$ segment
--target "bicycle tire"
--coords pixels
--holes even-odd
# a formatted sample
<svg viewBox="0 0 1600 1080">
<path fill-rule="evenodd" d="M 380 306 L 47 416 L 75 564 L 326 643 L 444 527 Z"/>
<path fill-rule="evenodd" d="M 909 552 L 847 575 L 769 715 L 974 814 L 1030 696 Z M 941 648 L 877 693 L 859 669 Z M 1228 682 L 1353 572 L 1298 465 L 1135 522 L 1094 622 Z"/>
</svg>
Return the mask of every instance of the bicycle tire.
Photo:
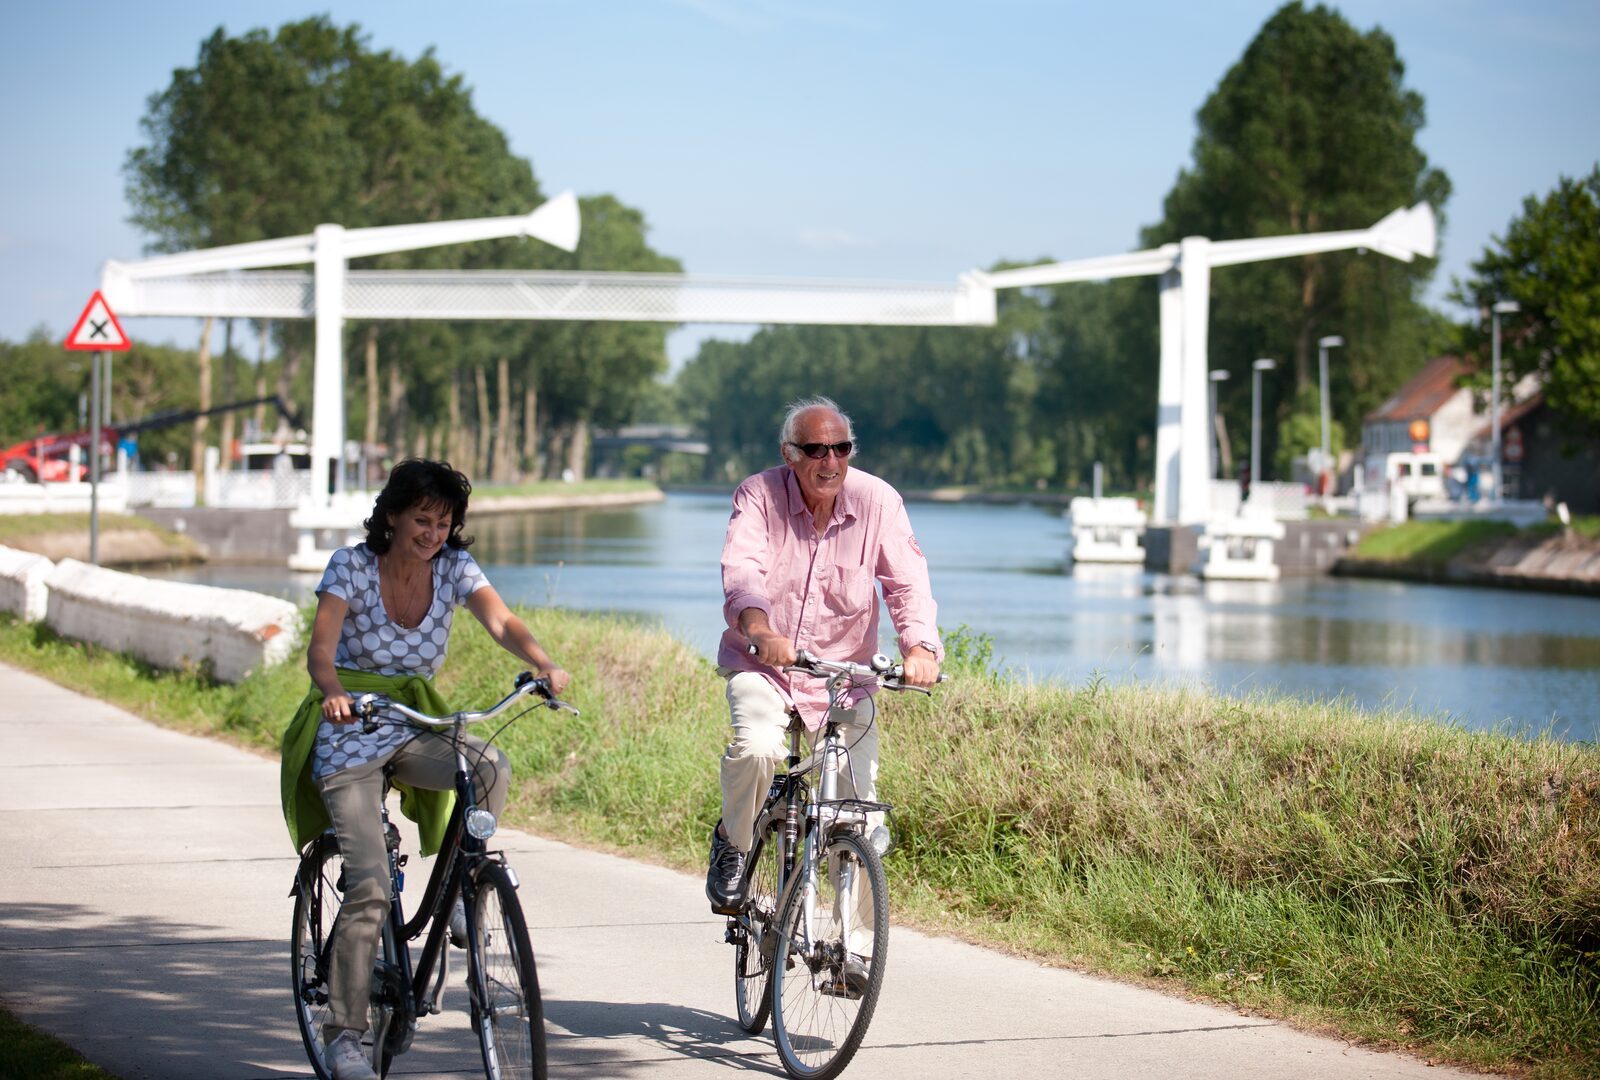
<svg viewBox="0 0 1600 1080">
<path fill-rule="evenodd" d="M 749 1034 L 759 1034 L 764 1028 L 771 1010 L 770 973 L 776 930 L 779 866 L 781 855 L 781 823 L 775 823 L 752 848 L 745 907 L 738 919 L 742 932 L 736 944 L 734 974 L 735 998 L 740 1026 Z"/>
<path fill-rule="evenodd" d="M 338 886 L 343 864 L 337 844 L 330 836 L 315 840 L 299 864 L 291 929 L 291 988 L 295 997 L 297 1021 L 308 1059 L 318 1080 L 332 1080 L 324 1063 L 322 1051 L 322 1030 L 331 1015 L 328 1005 L 326 964 L 331 947 L 334 922 L 343 901 Z"/>
<path fill-rule="evenodd" d="M 497 862 L 485 862 L 476 875 L 475 889 L 469 908 L 469 995 L 473 1026 L 478 1035 L 488 1080 L 547 1080 L 546 1044 L 543 1013 L 535 962 L 524 915 L 511 874 Z"/>
<path fill-rule="evenodd" d="M 828 1080 L 843 1070 L 858 1050 L 873 1016 L 884 976 L 889 924 L 887 887 L 880 856 L 857 832 L 840 832 L 831 837 L 818 863 L 815 884 L 798 879 L 790 889 L 781 916 L 770 993 L 775 1044 L 786 1072 L 799 1080 Z M 840 882 L 850 878 L 849 896 L 855 897 L 855 932 L 847 943 L 833 917 L 839 906 Z M 851 954 L 865 967 L 864 980 L 847 980 L 843 961 Z M 812 928 L 804 926 L 807 894 L 812 898 Z M 796 875 L 806 871 L 797 865 Z"/>
</svg>

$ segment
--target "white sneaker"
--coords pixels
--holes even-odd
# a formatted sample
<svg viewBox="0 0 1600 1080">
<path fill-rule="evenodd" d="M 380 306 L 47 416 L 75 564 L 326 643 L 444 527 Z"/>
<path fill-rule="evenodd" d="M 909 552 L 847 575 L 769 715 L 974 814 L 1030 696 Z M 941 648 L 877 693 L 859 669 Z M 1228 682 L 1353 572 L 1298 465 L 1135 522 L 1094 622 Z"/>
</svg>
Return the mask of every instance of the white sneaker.
<svg viewBox="0 0 1600 1080">
<path fill-rule="evenodd" d="M 345 1029 L 324 1049 L 324 1064 L 334 1080 L 378 1080 L 377 1074 L 372 1068 L 364 1053 L 359 1034 L 353 1030 Z"/>
<path fill-rule="evenodd" d="M 464 902 L 463 898 L 458 896 L 450 914 L 448 927 L 451 944 L 455 947 L 465 949 L 467 942 L 468 934 Z"/>
</svg>

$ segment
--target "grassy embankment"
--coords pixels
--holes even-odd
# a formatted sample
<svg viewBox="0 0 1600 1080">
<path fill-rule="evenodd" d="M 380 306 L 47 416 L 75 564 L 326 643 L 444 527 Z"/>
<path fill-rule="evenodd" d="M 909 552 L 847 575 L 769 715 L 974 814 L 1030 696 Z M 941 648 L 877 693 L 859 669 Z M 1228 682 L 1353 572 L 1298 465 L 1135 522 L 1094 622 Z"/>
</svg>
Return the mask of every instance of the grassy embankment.
<svg viewBox="0 0 1600 1080">
<path fill-rule="evenodd" d="M 1393 563 L 1410 562 L 1440 567 L 1475 548 L 1518 537 L 1540 540 L 1554 535 L 1562 529 L 1557 523 L 1543 523 L 1521 529 L 1507 522 L 1462 520 L 1458 521 L 1411 521 L 1367 533 L 1351 552 L 1352 557 Z M 1600 539 L 1600 515 L 1573 519 L 1572 532 L 1588 540 Z"/>
<path fill-rule="evenodd" d="M 1473 734 L 1402 715 L 1370 715 L 1348 708 L 1094 683 L 1076 688 L 1025 685 L 988 674 L 981 641 L 953 664 L 959 677 L 932 700 L 898 697 L 886 710 L 883 789 L 896 806 L 897 853 L 888 861 L 897 919 L 1061 964 L 1159 986 L 1428 1056 L 1549 1077 L 1595 1076 L 1600 1069 L 1600 751 L 1590 745 Z M 518 772 L 510 819 L 549 833 L 698 871 L 717 802 L 715 762 L 726 733 L 721 685 L 708 663 L 672 638 L 617 620 L 542 610 L 527 615 L 537 634 L 576 677 L 571 697 L 585 715 L 534 713 L 503 736 Z M 271 751 L 306 682 L 295 664 L 226 688 L 150 669 L 0 618 L 0 656 L 160 721 Z M 497 698 L 517 667 L 469 620 L 461 620 L 441 689 L 462 706 Z"/>
<path fill-rule="evenodd" d="M 99 517 L 100 562 L 105 565 L 146 565 L 193 562 L 200 559 L 199 549 L 193 540 L 136 515 L 101 513 Z M 68 558 L 88 559 L 90 516 L 87 512 L 0 515 L 0 545 L 41 554 L 56 560 Z"/>
<path fill-rule="evenodd" d="M 5 1009 L 0 1008 L 0 1080 L 117 1080 L 114 1076 L 89 1062 L 67 1045 L 21 1022 Z"/>
</svg>

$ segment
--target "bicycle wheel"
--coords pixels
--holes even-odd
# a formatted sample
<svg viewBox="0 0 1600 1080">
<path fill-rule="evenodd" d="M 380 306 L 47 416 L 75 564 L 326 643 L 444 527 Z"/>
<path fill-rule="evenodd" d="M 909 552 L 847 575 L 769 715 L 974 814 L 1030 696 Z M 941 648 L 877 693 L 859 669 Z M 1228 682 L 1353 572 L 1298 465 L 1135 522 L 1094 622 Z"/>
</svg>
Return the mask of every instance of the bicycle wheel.
<svg viewBox="0 0 1600 1080">
<path fill-rule="evenodd" d="M 534 958 L 523 912 L 511 876 L 500 863 L 486 862 L 476 876 L 476 891 L 469 907 L 469 982 L 473 1025 L 479 1037 L 488 1080 L 545 1080 L 547 1073 L 544 1023 Z"/>
<path fill-rule="evenodd" d="M 305 1050 L 318 1080 L 332 1080 L 323 1062 L 322 1047 L 322 1029 L 331 1018 L 327 982 L 327 967 L 331 946 L 334 922 L 342 905 L 341 877 L 343 864 L 336 841 L 330 836 L 314 841 L 299 866 L 291 933 L 291 972 L 297 1019 Z"/>
<path fill-rule="evenodd" d="M 736 942 L 735 967 L 735 995 L 740 1025 L 749 1034 L 759 1034 L 764 1027 L 770 1011 L 770 963 L 776 938 L 776 912 L 779 864 L 781 857 L 781 823 L 773 825 L 751 850 L 746 906 L 738 921 L 742 931 Z"/>
<path fill-rule="evenodd" d="M 885 970 L 889 922 L 887 888 L 879 855 L 860 835 L 840 832 L 832 837 L 818 860 L 814 882 L 798 881 L 790 890 L 779 921 L 777 961 L 773 965 L 771 989 L 773 1029 L 780 1058 L 789 1075 L 806 1080 L 827 1080 L 843 1070 L 859 1047 L 875 1009 Z M 806 871 L 797 865 L 796 875 Z"/>
</svg>

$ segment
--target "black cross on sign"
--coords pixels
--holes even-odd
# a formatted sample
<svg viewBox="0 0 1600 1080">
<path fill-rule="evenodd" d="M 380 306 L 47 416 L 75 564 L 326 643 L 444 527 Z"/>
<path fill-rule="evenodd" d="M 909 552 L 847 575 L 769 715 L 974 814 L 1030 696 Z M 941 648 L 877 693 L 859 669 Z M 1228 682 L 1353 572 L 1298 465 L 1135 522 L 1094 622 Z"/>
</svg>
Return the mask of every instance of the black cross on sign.
<svg viewBox="0 0 1600 1080">
<path fill-rule="evenodd" d="M 91 339 L 98 338 L 103 338 L 109 340 L 106 330 L 109 320 L 96 321 L 92 319 L 89 320 L 91 329 L 89 336 Z"/>
</svg>

